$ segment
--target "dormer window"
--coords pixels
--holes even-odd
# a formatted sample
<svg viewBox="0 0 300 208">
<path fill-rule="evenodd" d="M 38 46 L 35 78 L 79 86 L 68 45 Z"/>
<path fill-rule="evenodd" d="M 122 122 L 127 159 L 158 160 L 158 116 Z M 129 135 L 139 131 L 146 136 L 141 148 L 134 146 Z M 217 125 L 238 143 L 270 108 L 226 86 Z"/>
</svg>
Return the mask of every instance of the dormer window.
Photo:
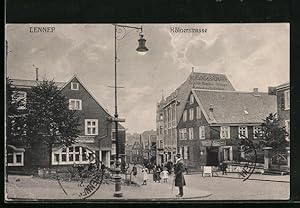
<svg viewBox="0 0 300 208">
<path fill-rule="evenodd" d="M 71 90 L 79 90 L 79 83 L 77 82 L 71 82 Z"/>
</svg>

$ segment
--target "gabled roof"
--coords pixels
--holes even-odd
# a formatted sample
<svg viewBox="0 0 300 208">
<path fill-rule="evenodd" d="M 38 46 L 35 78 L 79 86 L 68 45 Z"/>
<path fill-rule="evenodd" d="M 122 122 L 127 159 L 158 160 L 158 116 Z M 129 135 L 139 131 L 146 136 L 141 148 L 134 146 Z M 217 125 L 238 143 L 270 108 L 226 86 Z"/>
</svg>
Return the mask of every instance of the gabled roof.
<svg viewBox="0 0 300 208">
<path fill-rule="evenodd" d="M 271 113 L 276 113 L 277 109 L 277 100 L 276 96 L 265 93 L 242 92 L 234 91 L 208 90 L 193 89 L 192 91 L 201 109 L 205 116 L 208 123 L 213 124 L 232 124 L 255 123 L 260 123 Z M 212 108 L 212 111 L 209 109 Z"/>
<path fill-rule="evenodd" d="M 284 89 L 285 88 L 289 88 L 290 87 L 290 83 L 288 82 L 285 83 L 280 85 L 276 87 L 276 90 Z"/>
<path fill-rule="evenodd" d="M 20 88 L 30 88 L 34 86 L 36 86 L 43 81 L 30 80 L 16 79 L 11 79 L 12 83 L 12 85 L 13 85 Z M 65 84 L 65 82 L 55 82 L 56 86 L 59 88 L 63 87 Z"/>
</svg>

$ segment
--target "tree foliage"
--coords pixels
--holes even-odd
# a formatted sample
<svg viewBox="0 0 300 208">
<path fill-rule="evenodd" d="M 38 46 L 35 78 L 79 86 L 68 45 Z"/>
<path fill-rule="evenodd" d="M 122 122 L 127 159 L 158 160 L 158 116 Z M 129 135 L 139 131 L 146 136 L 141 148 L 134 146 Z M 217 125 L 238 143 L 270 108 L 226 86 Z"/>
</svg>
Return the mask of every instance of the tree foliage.
<svg viewBox="0 0 300 208">
<path fill-rule="evenodd" d="M 26 145 L 27 143 L 25 138 L 26 120 L 27 113 L 26 108 L 26 98 L 22 97 L 20 93 L 17 90 L 12 84 L 12 82 L 8 77 L 6 80 L 6 136 L 7 140 L 6 140 L 8 144 L 17 145 Z"/>
<path fill-rule="evenodd" d="M 79 117 L 75 111 L 69 110 L 68 105 L 68 101 L 58 88 L 53 81 L 46 81 L 48 80 L 40 82 L 37 86 L 32 87 L 31 91 L 28 94 L 27 105 L 28 115 L 26 120 L 28 125 L 27 128 L 27 137 L 31 144 L 37 142 L 41 142 L 47 145 L 51 148 L 53 144 L 62 144 L 68 146 L 74 143 L 77 136 L 78 136 L 79 132 L 78 128 L 79 124 Z"/>
<path fill-rule="evenodd" d="M 261 125 L 261 131 L 257 134 L 260 147 L 271 147 L 276 151 L 285 151 L 285 148 L 289 146 L 289 143 L 286 138 L 287 138 L 288 134 L 284 127 L 280 127 L 279 119 L 277 118 L 276 114 L 270 114 L 264 119 L 262 124 Z"/>
</svg>

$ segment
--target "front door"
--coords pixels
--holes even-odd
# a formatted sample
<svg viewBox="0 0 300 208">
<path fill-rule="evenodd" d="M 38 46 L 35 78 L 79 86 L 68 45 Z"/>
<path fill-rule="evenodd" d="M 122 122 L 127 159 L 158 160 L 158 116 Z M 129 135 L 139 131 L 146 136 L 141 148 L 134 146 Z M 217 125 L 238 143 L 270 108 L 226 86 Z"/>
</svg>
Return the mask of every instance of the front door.
<svg viewBox="0 0 300 208">
<path fill-rule="evenodd" d="M 207 148 L 207 160 L 206 165 L 209 166 L 218 166 L 219 162 L 218 157 L 218 149 L 219 151 L 218 147 L 210 147 L 212 148 Z"/>
</svg>

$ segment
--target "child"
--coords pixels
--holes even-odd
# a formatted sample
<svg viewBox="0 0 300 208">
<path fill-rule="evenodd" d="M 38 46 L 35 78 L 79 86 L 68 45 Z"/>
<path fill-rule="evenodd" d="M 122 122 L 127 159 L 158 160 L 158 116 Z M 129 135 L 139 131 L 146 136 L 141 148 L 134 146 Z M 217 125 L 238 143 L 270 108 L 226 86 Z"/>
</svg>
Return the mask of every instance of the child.
<svg viewBox="0 0 300 208">
<path fill-rule="evenodd" d="M 164 170 L 162 172 L 162 178 L 164 183 L 167 183 L 168 179 L 168 172 L 166 168 L 164 168 Z"/>
<path fill-rule="evenodd" d="M 144 165 L 142 170 L 143 178 L 143 184 L 141 185 L 147 185 L 148 175 L 148 170 Z"/>
</svg>

